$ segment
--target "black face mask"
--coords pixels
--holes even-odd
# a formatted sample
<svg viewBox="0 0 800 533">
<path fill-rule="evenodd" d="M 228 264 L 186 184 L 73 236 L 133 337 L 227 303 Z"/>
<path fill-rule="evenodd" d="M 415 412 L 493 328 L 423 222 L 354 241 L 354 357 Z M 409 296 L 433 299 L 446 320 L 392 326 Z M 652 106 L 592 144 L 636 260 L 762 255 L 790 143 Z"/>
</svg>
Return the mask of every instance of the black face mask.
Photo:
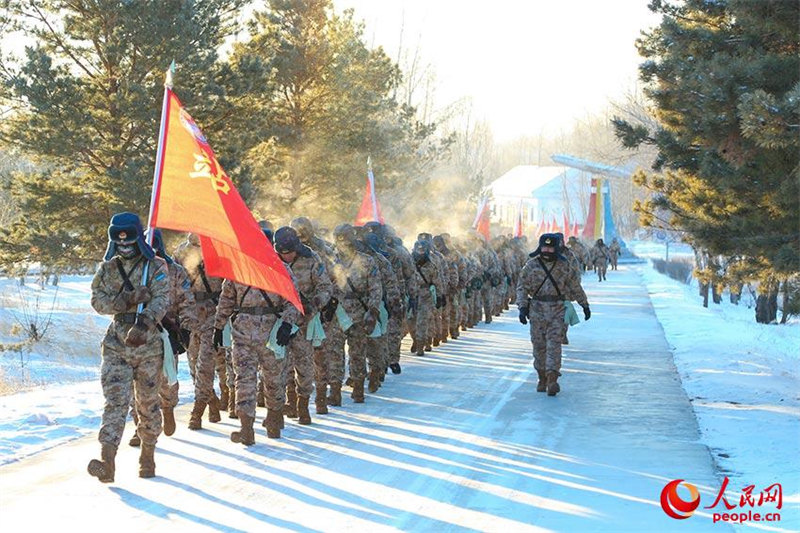
<svg viewBox="0 0 800 533">
<path fill-rule="evenodd" d="M 136 243 L 132 243 L 130 244 L 117 244 L 116 248 L 118 255 L 125 259 L 131 259 L 139 255 L 140 251 Z"/>
</svg>

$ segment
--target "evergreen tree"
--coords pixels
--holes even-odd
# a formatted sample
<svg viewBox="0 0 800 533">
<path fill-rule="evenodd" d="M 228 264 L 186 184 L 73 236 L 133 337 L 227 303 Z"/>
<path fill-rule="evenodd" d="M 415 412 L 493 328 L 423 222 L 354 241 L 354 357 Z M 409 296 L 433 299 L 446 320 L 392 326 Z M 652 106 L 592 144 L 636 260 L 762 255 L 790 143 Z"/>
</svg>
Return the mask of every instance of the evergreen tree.
<svg viewBox="0 0 800 533">
<path fill-rule="evenodd" d="M 5 0 L 2 32 L 21 31 L 34 40 L 21 62 L 4 57 L 0 66 L 0 105 L 10 111 L 0 129 L 0 141 L 22 151 L 37 169 L 33 172 L 15 174 L 9 183 L 23 216 L 8 227 L 0 228 L 0 263 L 39 261 L 54 267 L 97 262 L 105 245 L 105 231 L 111 214 L 125 209 L 146 218 L 149 204 L 165 71 L 173 59 L 178 62 L 177 93 L 204 127 L 213 143 L 237 108 L 229 93 L 244 85 L 232 67 L 218 62 L 218 50 L 226 36 L 234 32 L 233 17 L 245 0 L 143 0 L 134 2 L 126 0 Z M 235 150 L 222 150 L 222 162 L 230 172 L 237 162 L 229 159 Z"/>
<path fill-rule="evenodd" d="M 256 205 L 270 216 L 289 216 L 312 213 L 331 222 L 354 216 L 363 193 L 367 157 L 371 155 L 382 192 L 401 187 L 409 176 L 419 176 L 444 153 L 450 140 L 437 141 L 436 126 L 415 120 L 413 108 L 398 105 L 392 96 L 401 78 L 400 70 L 380 48 L 370 50 L 363 41 L 363 27 L 355 22 L 351 9 L 340 15 L 334 14 L 330 0 L 270 0 L 267 10 L 257 13 L 251 28 L 252 39 L 236 48 L 233 60 L 248 62 L 245 58 L 262 62 L 268 71 L 268 78 L 263 84 L 264 92 L 255 104 L 263 129 L 259 131 L 261 138 L 244 161 L 253 168 L 253 181 L 261 192 Z"/>
<path fill-rule="evenodd" d="M 759 279 L 766 292 L 775 292 L 778 281 L 800 271 L 800 188 L 800 38 L 797 27 L 800 4 L 795 0 L 688 0 L 680 2 L 653 0 L 649 8 L 663 16 L 660 26 L 645 34 L 637 46 L 645 61 L 639 68 L 660 125 L 655 132 L 620 119 L 615 120 L 618 137 L 631 148 L 647 142 L 656 145 L 659 152 L 654 169 L 664 174 L 650 176 L 640 175 L 639 182 L 654 191 L 653 197 L 641 208 L 646 222 L 663 209 L 671 214 L 670 224 L 684 231 L 687 239 L 704 254 L 721 257 L 726 266 L 723 270 L 716 259 L 702 276 L 707 283 L 740 282 L 744 279 Z"/>
</svg>

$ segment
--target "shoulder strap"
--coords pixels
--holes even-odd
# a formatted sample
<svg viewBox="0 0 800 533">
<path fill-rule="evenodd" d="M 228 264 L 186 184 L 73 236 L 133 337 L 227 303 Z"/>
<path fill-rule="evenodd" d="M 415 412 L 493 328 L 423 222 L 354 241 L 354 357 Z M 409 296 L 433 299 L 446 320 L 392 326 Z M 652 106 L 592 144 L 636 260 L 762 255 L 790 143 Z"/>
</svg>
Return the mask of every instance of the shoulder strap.
<svg viewBox="0 0 800 533">
<path fill-rule="evenodd" d="M 204 286 L 206 290 L 209 294 L 213 292 L 211 288 L 205 273 L 204 266 L 203 262 L 200 262 L 198 265 L 199 272 Z"/>
<path fill-rule="evenodd" d="M 135 290 L 133 285 L 130 279 L 130 275 L 136 268 L 142 260 L 142 256 L 137 260 L 131 268 L 129 272 L 126 273 L 121 261 L 118 256 L 115 261 L 115 264 L 119 273 L 122 278 L 123 282 L 123 289 L 131 291 Z"/>
<path fill-rule="evenodd" d="M 361 297 L 360 294 L 353 284 L 349 277 L 347 277 L 347 282 L 349 287 L 363 307 L 364 307 L 365 311 L 369 309 Z"/>
<path fill-rule="evenodd" d="M 277 311 L 277 310 L 272 301 L 269 297 L 266 291 L 262 289 L 259 289 L 259 290 L 261 294 L 268 304 L 270 308 L 271 308 L 273 313 L 276 317 L 280 318 L 280 314 Z"/>
<path fill-rule="evenodd" d="M 419 266 L 415 261 L 415 267 L 422 278 L 426 285 L 430 286 L 431 284 L 425 276 Z"/>
<path fill-rule="evenodd" d="M 541 258 L 537 258 L 537 260 L 540 264 L 545 272 L 546 278 L 542 283 L 537 291 L 538 291 L 546 280 L 549 279 L 553 285 L 556 290 L 557 294 L 560 298 L 564 298 L 563 297 L 557 283 L 552 276 L 550 270 L 548 270 Z"/>
</svg>

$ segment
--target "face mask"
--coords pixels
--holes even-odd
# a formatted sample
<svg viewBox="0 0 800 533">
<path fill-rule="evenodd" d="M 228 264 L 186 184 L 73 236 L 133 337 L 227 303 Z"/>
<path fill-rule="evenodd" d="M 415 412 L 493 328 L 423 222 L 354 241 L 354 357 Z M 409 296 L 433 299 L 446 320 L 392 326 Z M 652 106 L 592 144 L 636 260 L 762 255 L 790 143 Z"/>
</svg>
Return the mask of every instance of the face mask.
<svg viewBox="0 0 800 533">
<path fill-rule="evenodd" d="M 116 248 L 119 255 L 126 259 L 130 259 L 134 257 L 139 254 L 138 246 L 135 244 L 117 244 Z"/>
</svg>

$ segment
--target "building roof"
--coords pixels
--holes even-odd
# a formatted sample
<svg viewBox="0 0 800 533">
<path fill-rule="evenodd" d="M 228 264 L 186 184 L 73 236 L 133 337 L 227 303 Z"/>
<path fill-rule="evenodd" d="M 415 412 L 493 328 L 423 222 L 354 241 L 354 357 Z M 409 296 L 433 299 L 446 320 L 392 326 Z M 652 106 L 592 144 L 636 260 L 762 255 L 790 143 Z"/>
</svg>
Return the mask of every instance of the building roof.
<svg viewBox="0 0 800 533">
<path fill-rule="evenodd" d="M 559 178 L 572 169 L 562 166 L 550 166 L 542 167 L 534 165 L 520 165 L 513 168 L 492 182 L 489 187 L 495 197 L 500 196 L 527 197 L 531 197 L 536 190 Z"/>
</svg>

